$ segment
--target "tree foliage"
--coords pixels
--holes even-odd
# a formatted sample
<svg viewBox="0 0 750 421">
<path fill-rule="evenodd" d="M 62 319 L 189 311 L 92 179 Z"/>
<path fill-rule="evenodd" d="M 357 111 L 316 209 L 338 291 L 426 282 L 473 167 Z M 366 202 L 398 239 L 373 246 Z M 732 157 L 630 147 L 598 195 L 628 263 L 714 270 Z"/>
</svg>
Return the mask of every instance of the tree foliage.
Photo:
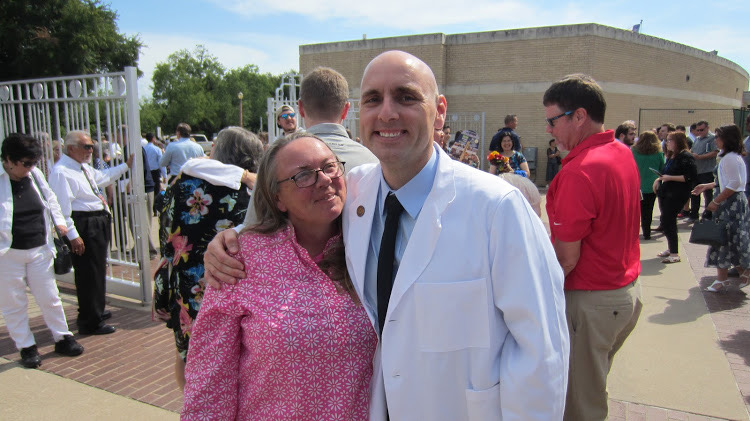
<svg viewBox="0 0 750 421">
<path fill-rule="evenodd" d="M 261 74 L 256 65 L 250 65 L 237 69 L 226 70 L 204 46 L 199 45 L 191 51 L 181 49 L 169 56 L 166 62 L 158 63 L 153 75 L 153 100 L 141 103 L 141 126 L 143 131 L 155 130 L 155 122 L 159 122 L 165 132 L 171 133 L 179 122 L 188 122 L 195 132 L 203 132 L 210 136 L 225 127 L 239 124 L 239 104 L 238 93 L 243 92 L 243 119 L 242 126 L 251 130 L 259 130 L 260 119 L 266 113 L 266 98 L 272 96 L 281 78 L 267 73 Z"/>
<path fill-rule="evenodd" d="M 10 80 L 116 71 L 121 71 L 126 66 L 136 66 L 142 42 L 135 36 L 127 36 L 118 32 L 116 12 L 98 0 L 1 0 L 0 5 L 0 80 Z"/>
</svg>

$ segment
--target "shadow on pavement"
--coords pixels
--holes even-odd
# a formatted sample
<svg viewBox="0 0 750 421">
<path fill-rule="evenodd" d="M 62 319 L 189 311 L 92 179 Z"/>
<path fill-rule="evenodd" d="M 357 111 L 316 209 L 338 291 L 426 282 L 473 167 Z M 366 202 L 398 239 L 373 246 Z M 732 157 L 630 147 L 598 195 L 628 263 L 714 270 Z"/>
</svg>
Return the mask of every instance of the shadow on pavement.
<svg viewBox="0 0 750 421">
<path fill-rule="evenodd" d="M 696 320 L 701 314 L 695 311 L 695 303 L 702 294 L 701 290 L 697 287 L 692 287 L 688 292 L 688 296 L 684 299 L 676 299 L 659 296 L 655 296 L 655 298 L 665 300 L 667 306 L 662 313 L 652 315 L 648 318 L 650 322 L 665 325 L 673 325 L 691 322 Z"/>
<path fill-rule="evenodd" d="M 732 334 L 726 339 L 720 341 L 721 346 L 724 351 L 738 356 L 744 359 L 745 365 L 750 366 L 750 332 L 746 331 L 739 331 L 733 334 Z"/>
</svg>

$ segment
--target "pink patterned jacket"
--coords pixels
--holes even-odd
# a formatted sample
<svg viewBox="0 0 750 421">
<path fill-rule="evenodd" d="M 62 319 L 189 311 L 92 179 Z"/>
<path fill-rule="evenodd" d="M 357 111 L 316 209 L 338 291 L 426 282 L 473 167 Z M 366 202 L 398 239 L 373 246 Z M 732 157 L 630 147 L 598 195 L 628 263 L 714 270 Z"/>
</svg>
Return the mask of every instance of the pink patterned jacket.
<svg viewBox="0 0 750 421">
<path fill-rule="evenodd" d="M 225 286 L 220 290 L 208 288 L 195 323 L 187 360 L 182 420 L 367 420 L 372 362 L 377 340 L 376 334 L 364 309 L 347 294 L 338 292 L 333 282 L 318 267 L 305 249 L 297 243 L 292 225 L 272 235 L 246 233 L 240 236 L 240 254 L 236 257 L 244 263 L 247 277 L 236 284 Z M 338 235 L 327 241 L 326 250 L 338 239 Z"/>
</svg>

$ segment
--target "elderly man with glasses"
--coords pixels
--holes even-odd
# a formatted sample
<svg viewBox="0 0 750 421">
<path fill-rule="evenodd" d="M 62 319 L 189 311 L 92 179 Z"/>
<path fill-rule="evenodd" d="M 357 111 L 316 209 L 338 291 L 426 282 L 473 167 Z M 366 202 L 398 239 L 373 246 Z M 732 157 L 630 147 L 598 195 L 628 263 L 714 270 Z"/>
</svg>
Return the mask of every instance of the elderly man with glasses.
<svg viewBox="0 0 750 421">
<path fill-rule="evenodd" d="M 113 333 L 116 328 L 103 322 L 112 316 L 110 312 L 105 310 L 106 278 L 106 263 L 111 237 L 111 215 L 106 201 L 98 188 L 111 184 L 130 169 L 133 163 L 132 153 L 126 162 L 115 167 L 100 171 L 93 168 L 89 165 L 94 145 L 89 134 L 83 131 L 71 131 L 65 138 L 65 153 L 53 168 L 49 178 L 49 184 L 57 196 L 67 227 L 67 237 L 71 244 L 76 290 L 79 307 L 77 326 L 80 334 L 92 334 L 97 335 Z"/>
</svg>

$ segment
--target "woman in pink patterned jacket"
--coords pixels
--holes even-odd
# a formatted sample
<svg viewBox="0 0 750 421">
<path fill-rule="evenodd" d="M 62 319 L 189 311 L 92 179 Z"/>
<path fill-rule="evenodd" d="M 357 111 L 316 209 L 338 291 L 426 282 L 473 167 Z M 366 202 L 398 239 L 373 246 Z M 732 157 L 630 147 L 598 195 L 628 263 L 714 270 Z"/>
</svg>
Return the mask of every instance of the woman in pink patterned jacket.
<svg viewBox="0 0 750 421">
<path fill-rule="evenodd" d="M 185 397 L 182 419 L 245 420 L 302 420 L 327 419 L 358 420 L 367 419 L 372 361 L 377 339 L 374 329 L 354 290 L 346 270 L 340 218 L 346 196 L 344 165 L 320 139 L 303 132 L 278 141 L 271 146 L 261 162 L 253 199 L 259 222 L 242 233 L 237 258 L 244 264 L 247 277 L 234 285 L 224 285 L 221 290 L 208 289 L 195 324 L 187 359 Z"/>
</svg>

